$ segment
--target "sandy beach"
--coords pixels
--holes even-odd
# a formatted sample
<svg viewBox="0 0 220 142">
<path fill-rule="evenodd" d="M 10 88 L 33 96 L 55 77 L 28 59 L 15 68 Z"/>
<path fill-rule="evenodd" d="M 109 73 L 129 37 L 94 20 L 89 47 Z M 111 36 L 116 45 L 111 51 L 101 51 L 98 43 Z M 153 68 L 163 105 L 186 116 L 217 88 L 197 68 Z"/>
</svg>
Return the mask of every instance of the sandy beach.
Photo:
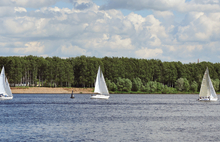
<svg viewBox="0 0 220 142">
<path fill-rule="evenodd" d="M 59 88 L 42 87 L 33 87 L 25 88 L 27 89 L 21 88 L 11 87 L 12 93 L 15 94 L 26 94 L 24 93 L 31 94 L 54 94 L 52 93 L 59 94 L 68 94 L 72 93 L 72 89 L 73 91 L 73 93 L 81 93 L 85 94 L 89 93 L 93 93 L 93 89 L 91 88 L 61 88 L 57 87 Z"/>
</svg>

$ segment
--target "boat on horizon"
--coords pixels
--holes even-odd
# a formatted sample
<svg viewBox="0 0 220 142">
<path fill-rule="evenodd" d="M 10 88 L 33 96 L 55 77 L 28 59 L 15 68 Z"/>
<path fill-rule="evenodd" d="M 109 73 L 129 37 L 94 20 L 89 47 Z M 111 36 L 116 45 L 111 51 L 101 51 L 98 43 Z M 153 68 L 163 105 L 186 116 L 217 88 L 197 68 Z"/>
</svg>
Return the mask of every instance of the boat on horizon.
<svg viewBox="0 0 220 142">
<path fill-rule="evenodd" d="M 107 86 L 102 72 L 100 66 L 99 67 L 96 79 L 94 93 L 96 94 L 93 94 L 89 97 L 92 99 L 108 99 L 110 97 L 109 94 Z"/>
<path fill-rule="evenodd" d="M 204 74 L 202 82 L 200 91 L 199 95 L 199 99 L 197 100 L 202 101 L 217 101 L 218 99 L 217 95 L 213 86 L 211 79 L 210 79 L 208 67 L 207 68 Z"/>
<path fill-rule="evenodd" d="M 8 82 L 7 78 L 5 74 L 4 65 L 1 71 L 0 78 L 0 100 L 6 100 L 13 99 L 13 96 Z"/>
</svg>

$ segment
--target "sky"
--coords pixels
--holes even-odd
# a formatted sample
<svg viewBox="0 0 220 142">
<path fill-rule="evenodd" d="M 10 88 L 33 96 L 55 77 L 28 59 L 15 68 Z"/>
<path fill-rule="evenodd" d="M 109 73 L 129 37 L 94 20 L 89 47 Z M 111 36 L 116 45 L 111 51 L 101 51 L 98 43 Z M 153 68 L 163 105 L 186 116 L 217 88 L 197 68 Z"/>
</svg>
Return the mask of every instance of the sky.
<svg viewBox="0 0 220 142">
<path fill-rule="evenodd" d="M 0 42 L 1 56 L 26 56 L 30 55 L 48 57 L 57 56 L 61 58 L 77 57 L 82 55 L 89 56 L 94 56 L 99 58 L 106 57 L 123 57 L 143 59 L 158 59 L 164 61 L 179 61 L 185 63 L 191 63 L 199 61 L 207 61 L 217 63 L 220 61 L 220 0 L 0 0 Z"/>
</svg>

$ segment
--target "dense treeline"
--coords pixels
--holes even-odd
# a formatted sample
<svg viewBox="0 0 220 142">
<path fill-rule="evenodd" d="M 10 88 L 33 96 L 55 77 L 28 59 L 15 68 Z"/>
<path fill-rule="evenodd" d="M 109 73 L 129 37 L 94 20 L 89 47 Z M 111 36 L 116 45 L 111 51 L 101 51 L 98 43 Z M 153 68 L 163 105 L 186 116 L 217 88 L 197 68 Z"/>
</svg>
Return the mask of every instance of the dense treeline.
<svg viewBox="0 0 220 142">
<path fill-rule="evenodd" d="M 158 88 L 170 87 L 175 88 L 179 91 L 187 91 L 192 90 L 197 92 L 200 87 L 201 81 L 206 68 L 209 67 L 210 76 L 217 91 L 219 89 L 220 69 L 220 63 L 213 63 L 207 62 L 183 64 L 180 62 L 162 62 L 161 60 L 151 59 L 150 60 L 144 59 L 109 57 L 100 58 L 83 56 L 63 59 L 58 57 L 45 57 L 29 56 L 19 57 L 15 56 L 11 57 L 0 57 L 0 65 L 5 67 L 7 77 L 11 85 L 20 84 L 25 84 L 28 86 L 46 86 L 61 87 L 59 86 L 68 87 L 94 87 L 94 84 L 99 64 L 109 85 L 111 85 L 112 90 L 121 90 L 127 91 L 132 90 L 141 91 L 149 91 L 156 86 L 156 91 Z M 123 89 L 119 84 L 124 81 L 129 86 L 127 89 Z"/>
</svg>

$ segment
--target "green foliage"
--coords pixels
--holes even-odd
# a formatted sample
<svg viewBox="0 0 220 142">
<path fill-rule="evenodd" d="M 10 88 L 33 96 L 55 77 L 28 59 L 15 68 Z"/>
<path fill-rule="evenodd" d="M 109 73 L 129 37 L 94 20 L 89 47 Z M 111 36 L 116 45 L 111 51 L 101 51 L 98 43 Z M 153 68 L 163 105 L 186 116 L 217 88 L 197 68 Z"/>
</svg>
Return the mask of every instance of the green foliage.
<svg viewBox="0 0 220 142">
<path fill-rule="evenodd" d="M 20 89 L 29 89 L 29 87 L 27 86 L 17 86 L 13 88 Z"/>
<path fill-rule="evenodd" d="M 190 87 L 190 85 L 187 79 L 185 78 L 179 78 L 175 83 L 175 88 L 179 91 L 187 91 L 185 92 L 189 91 Z"/>
<path fill-rule="evenodd" d="M 142 83 L 141 79 L 137 77 L 133 79 L 132 86 L 132 91 L 139 91 L 141 89 Z"/>
<path fill-rule="evenodd" d="M 125 80 L 124 83 L 124 87 L 123 91 L 131 91 L 132 85 L 132 83 L 130 79 L 126 78 L 127 79 L 123 79 Z"/>
<path fill-rule="evenodd" d="M 150 81 L 147 83 L 147 87 L 148 87 L 151 89 L 149 90 L 152 94 L 152 92 L 156 92 L 157 90 L 157 82 L 155 81 Z"/>
<path fill-rule="evenodd" d="M 220 68 L 220 63 L 214 63 L 207 62 L 183 64 L 180 62 L 165 62 L 155 59 L 139 59 L 123 57 L 107 57 L 101 58 L 81 56 L 64 59 L 57 57 L 46 57 L 46 58 L 29 55 L 30 56 L 18 57 L 14 56 L 6 57 L 0 57 L 0 67 L 4 66 L 5 68 L 6 75 L 10 84 L 26 84 L 30 86 L 48 86 L 55 87 L 53 86 L 68 87 L 94 87 L 97 71 L 99 66 L 101 67 L 104 77 L 109 79 L 110 81 L 108 88 L 113 91 L 119 90 L 124 91 L 122 90 L 131 91 L 129 90 L 147 92 L 151 93 L 156 92 L 175 92 L 175 89 L 169 89 L 175 87 L 179 91 L 187 92 L 188 90 L 196 91 L 196 82 L 198 86 L 197 91 L 200 87 L 203 75 L 207 67 L 209 68 L 209 73 L 216 91 L 219 91 Z"/>
<path fill-rule="evenodd" d="M 169 87 L 166 85 L 165 85 L 163 90 L 162 91 L 163 94 L 172 94 L 177 92 L 176 88 Z"/>
<path fill-rule="evenodd" d="M 198 86 L 197 82 L 195 81 L 193 81 L 190 87 L 190 90 L 194 92 L 197 92 Z"/>
<path fill-rule="evenodd" d="M 131 91 L 132 86 L 132 82 L 128 79 L 122 78 L 119 77 L 117 81 L 117 85 L 118 91 L 128 91 L 126 92 Z"/>
<path fill-rule="evenodd" d="M 161 83 L 157 82 L 157 91 L 160 92 L 164 89 L 164 85 Z"/>
<path fill-rule="evenodd" d="M 184 90 L 184 79 L 183 78 L 179 78 L 175 83 L 175 88 L 180 91 Z"/>
<path fill-rule="evenodd" d="M 184 91 L 189 91 L 190 87 L 190 85 L 187 79 L 185 77 L 184 80 Z"/>
<path fill-rule="evenodd" d="M 111 84 L 111 91 L 117 91 L 117 86 L 113 81 Z"/>
<path fill-rule="evenodd" d="M 214 79 L 216 80 L 211 80 L 214 88 L 216 92 L 217 91 L 219 90 L 219 79 Z"/>
<path fill-rule="evenodd" d="M 117 85 L 116 83 L 118 90 L 119 91 L 123 91 L 124 85 L 124 78 L 123 80 L 120 76 L 117 81 Z"/>
<path fill-rule="evenodd" d="M 166 85 L 165 85 L 163 90 L 162 91 L 163 94 L 169 94 L 170 92 L 170 90 L 168 86 Z"/>
<path fill-rule="evenodd" d="M 147 92 L 148 91 L 146 87 L 143 85 L 142 85 L 140 89 L 140 91 L 145 92 Z"/>
<path fill-rule="evenodd" d="M 107 79 L 105 80 L 108 90 L 111 91 L 111 81 Z"/>
<path fill-rule="evenodd" d="M 109 81 L 111 80 L 106 79 L 106 84 L 108 88 L 109 91 L 117 91 L 117 85 L 113 82 Z"/>
</svg>

